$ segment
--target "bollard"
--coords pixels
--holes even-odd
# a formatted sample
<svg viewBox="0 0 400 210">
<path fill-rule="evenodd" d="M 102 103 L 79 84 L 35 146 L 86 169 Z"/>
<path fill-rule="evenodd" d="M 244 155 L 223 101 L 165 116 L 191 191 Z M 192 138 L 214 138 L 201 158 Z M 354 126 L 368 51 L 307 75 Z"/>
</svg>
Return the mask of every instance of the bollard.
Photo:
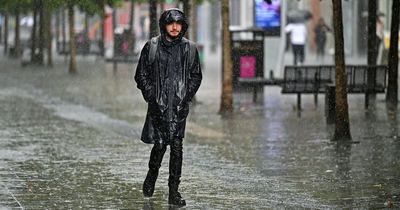
<svg viewBox="0 0 400 210">
<path fill-rule="evenodd" d="M 315 107 L 318 107 L 318 94 L 320 86 L 320 80 L 318 72 L 316 72 L 314 76 L 314 101 Z"/>
<path fill-rule="evenodd" d="M 327 124 L 333 124 L 335 121 L 335 85 L 333 84 L 331 84 L 326 86 L 325 101 L 325 112 L 326 120 Z"/>
<path fill-rule="evenodd" d="M 300 111 L 301 111 L 302 107 L 301 109 L 301 93 L 297 93 L 297 110 Z"/>
</svg>

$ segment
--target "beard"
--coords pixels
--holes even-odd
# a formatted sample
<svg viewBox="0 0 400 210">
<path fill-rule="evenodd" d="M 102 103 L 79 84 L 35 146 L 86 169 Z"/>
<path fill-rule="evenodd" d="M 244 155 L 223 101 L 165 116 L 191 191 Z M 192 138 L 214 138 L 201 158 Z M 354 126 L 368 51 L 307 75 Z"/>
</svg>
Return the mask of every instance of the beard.
<svg viewBox="0 0 400 210">
<path fill-rule="evenodd" d="M 175 36 L 174 36 L 169 33 L 166 34 L 168 38 L 172 39 L 170 40 L 174 40 L 178 38 L 179 38 L 180 32 Z"/>
</svg>

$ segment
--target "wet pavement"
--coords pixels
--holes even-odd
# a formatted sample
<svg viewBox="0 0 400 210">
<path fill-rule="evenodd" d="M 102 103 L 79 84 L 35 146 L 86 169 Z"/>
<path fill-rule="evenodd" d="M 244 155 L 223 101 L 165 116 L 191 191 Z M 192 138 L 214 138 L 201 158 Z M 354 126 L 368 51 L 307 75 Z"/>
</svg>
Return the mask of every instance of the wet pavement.
<svg viewBox="0 0 400 210">
<path fill-rule="evenodd" d="M 281 95 L 279 87 L 266 87 L 263 104 L 253 104 L 251 94 L 235 94 L 235 114 L 228 117 L 219 116 L 220 79 L 218 57 L 210 57 L 204 67 L 204 80 L 197 96 L 198 104 L 192 107 L 188 122 L 187 136 L 184 141 L 184 161 L 181 191 L 188 204 L 184 209 L 382 209 L 390 207 L 400 208 L 400 165 L 399 112 L 391 112 L 386 109 L 383 95 L 378 95 L 376 102 L 369 110 L 364 110 L 364 97 L 360 95 L 349 95 L 349 106 L 352 138 L 359 144 L 342 145 L 329 141 L 334 127 L 325 123 L 324 110 L 324 95 L 319 96 L 319 105 L 314 107 L 314 96 L 303 95 L 301 113 L 296 110 L 296 95 Z M 170 209 L 167 203 L 168 195 L 168 151 L 164 159 L 154 198 L 143 199 L 141 188 L 146 172 L 151 146 L 140 142 L 139 137 L 146 110 L 146 105 L 132 80 L 134 66 L 118 64 L 118 71 L 113 71 L 112 65 L 92 57 L 78 57 L 78 75 L 69 75 L 62 57 L 55 57 L 55 68 L 28 66 L 22 68 L 19 61 L 6 59 L 0 56 L 0 209 Z"/>
</svg>

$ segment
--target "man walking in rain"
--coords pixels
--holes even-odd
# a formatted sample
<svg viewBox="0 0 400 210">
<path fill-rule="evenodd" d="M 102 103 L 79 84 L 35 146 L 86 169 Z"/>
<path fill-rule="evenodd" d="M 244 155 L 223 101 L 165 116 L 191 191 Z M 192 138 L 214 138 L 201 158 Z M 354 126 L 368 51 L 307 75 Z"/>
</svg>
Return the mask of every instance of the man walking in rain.
<svg viewBox="0 0 400 210">
<path fill-rule="evenodd" d="M 187 204 L 178 191 L 181 175 L 183 150 L 182 145 L 185 130 L 186 120 L 189 110 L 189 103 L 197 91 L 201 83 L 202 76 L 198 52 L 194 43 L 183 37 L 188 28 L 188 22 L 184 14 L 181 10 L 175 8 L 164 11 L 161 15 L 159 20 L 160 36 L 155 37 L 148 41 L 142 49 L 135 75 L 135 79 L 137 86 L 142 92 L 144 99 L 148 104 L 148 110 L 144 126 L 141 137 L 141 141 L 154 145 L 151 151 L 149 163 L 149 170 L 143 185 L 143 193 L 145 197 L 149 197 L 153 196 L 155 184 L 164 154 L 168 144 L 170 147 L 169 176 L 168 182 L 169 190 L 169 196 L 168 203 L 173 205 L 184 206 Z"/>
</svg>

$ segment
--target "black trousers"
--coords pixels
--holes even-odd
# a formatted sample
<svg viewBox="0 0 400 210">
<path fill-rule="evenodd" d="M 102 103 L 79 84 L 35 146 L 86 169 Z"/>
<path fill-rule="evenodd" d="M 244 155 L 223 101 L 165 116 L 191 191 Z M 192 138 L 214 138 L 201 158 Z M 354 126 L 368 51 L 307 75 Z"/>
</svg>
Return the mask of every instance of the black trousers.
<svg viewBox="0 0 400 210">
<path fill-rule="evenodd" d="M 179 138 L 175 138 L 177 139 L 173 139 L 170 143 L 170 149 L 169 172 L 169 183 L 175 184 L 178 185 L 180 177 L 181 177 L 183 153 L 183 139 Z M 161 163 L 164 155 L 165 154 L 167 145 L 159 142 L 156 142 L 153 147 L 151 152 L 149 164 L 149 170 L 151 171 L 158 172 L 159 168 L 161 167 Z"/>
<path fill-rule="evenodd" d="M 294 57 L 294 65 L 297 65 L 298 62 L 303 63 L 304 63 L 305 55 L 304 49 L 304 45 L 292 44 L 293 53 Z"/>
<path fill-rule="evenodd" d="M 325 54 L 325 43 L 317 43 L 317 49 L 316 51 L 317 55 L 323 57 Z"/>
</svg>

